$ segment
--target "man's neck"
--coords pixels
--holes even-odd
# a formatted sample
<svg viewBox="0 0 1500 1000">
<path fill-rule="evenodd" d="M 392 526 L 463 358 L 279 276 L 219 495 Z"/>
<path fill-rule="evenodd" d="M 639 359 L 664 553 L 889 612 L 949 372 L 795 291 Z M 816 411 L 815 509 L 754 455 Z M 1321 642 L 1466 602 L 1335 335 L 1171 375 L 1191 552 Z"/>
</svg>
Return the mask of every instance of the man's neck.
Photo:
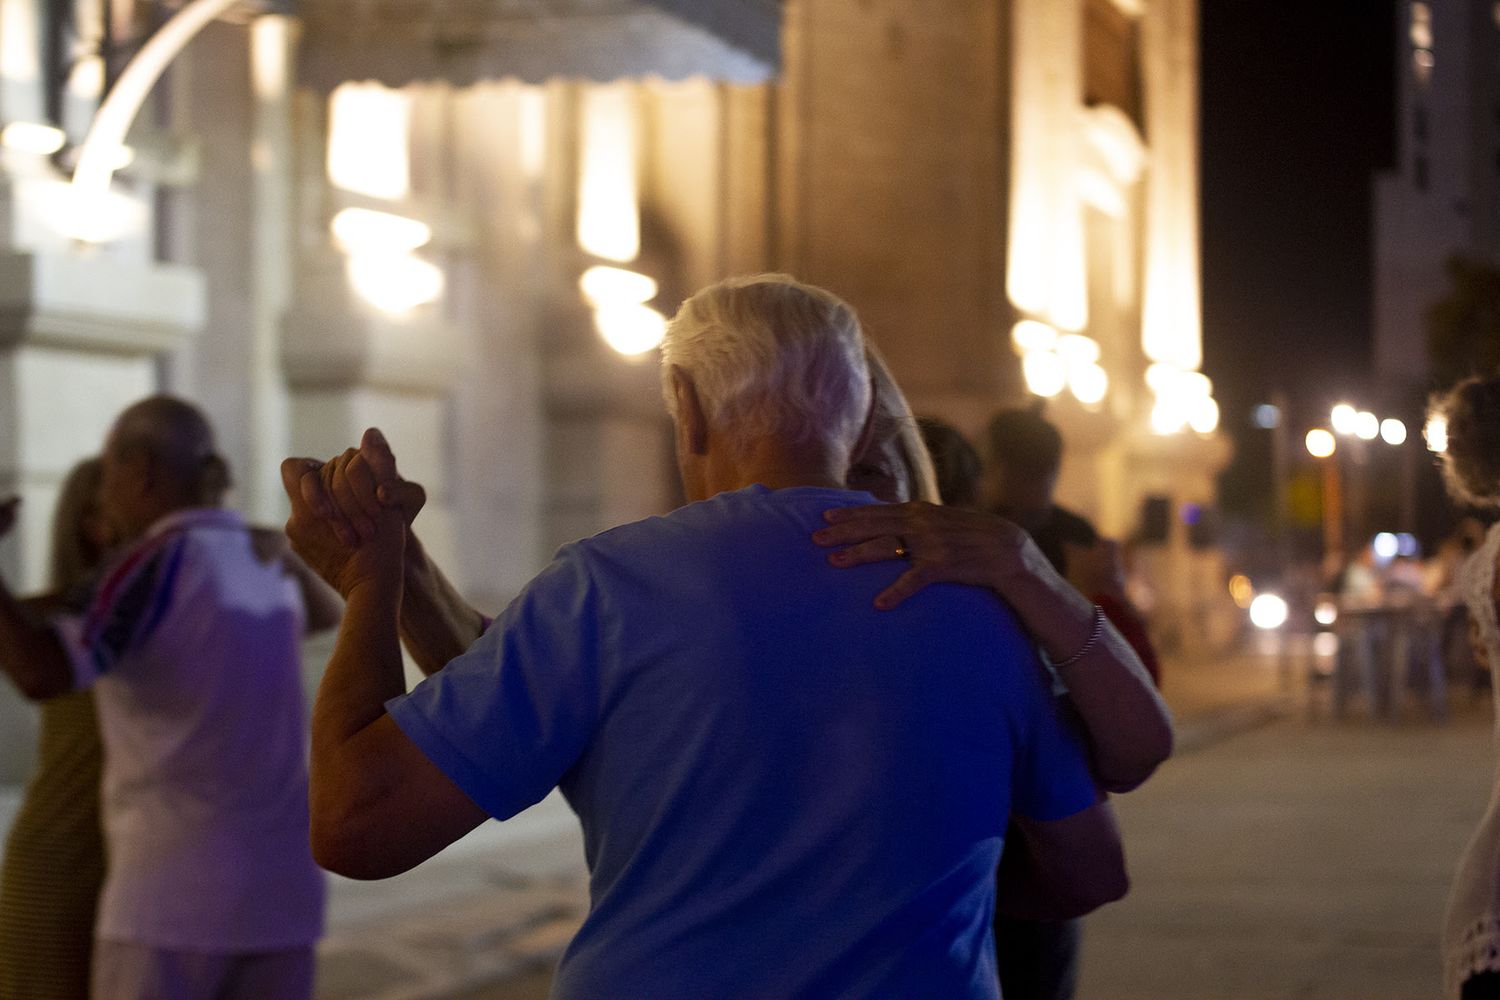
<svg viewBox="0 0 1500 1000">
<path fill-rule="evenodd" d="M 772 490 L 800 487 L 844 489 L 847 462 L 839 457 L 816 453 L 811 450 L 790 449 L 762 444 L 743 454 L 705 456 L 702 483 L 704 494 L 700 499 L 758 484 Z"/>
</svg>

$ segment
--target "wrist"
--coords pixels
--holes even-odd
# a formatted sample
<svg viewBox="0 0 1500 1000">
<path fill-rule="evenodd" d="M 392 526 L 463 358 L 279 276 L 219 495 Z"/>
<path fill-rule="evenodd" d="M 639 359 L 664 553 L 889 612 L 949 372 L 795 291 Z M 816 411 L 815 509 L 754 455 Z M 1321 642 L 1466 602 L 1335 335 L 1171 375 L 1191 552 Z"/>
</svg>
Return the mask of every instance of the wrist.
<svg viewBox="0 0 1500 1000">
<path fill-rule="evenodd" d="M 389 576 L 373 575 L 359 578 L 353 581 L 345 588 L 341 588 L 346 605 L 351 609 L 358 607 L 372 608 L 388 606 L 399 609 L 403 587 L 402 578 L 398 575 L 393 574 Z"/>
</svg>

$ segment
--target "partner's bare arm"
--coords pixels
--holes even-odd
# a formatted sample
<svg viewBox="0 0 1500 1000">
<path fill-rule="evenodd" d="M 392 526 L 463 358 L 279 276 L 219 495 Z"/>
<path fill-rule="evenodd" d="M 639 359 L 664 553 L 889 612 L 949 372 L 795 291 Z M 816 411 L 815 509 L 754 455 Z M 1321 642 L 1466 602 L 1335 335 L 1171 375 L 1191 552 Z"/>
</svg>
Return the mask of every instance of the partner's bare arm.
<svg viewBox="0 0 1500 1000">
<path fill-rule="evenodd" d="M 1106 620 L 1098 639 L 1083 657 L 1072 658 L 1087 645 L 1096 619 L 1094 605 L 1058 574 L 1026 533 L 1005 519 L 983 513 L 916 502 L 903 504 L 864 506 L 827 511 L 828 526 L 815 534 L 817 543 L 834 548 L 828 559 L 838 567 L 895 559 L 898 538 L 909 555 L 910 568 L 876 599 L 877 607 L 892 608 L 933 582 L 961 583 L 988 588 L 1007 603 L 1053 662 L 1068 664 L 1059 671 L 1090 738 L 1095 776 L 1106 791 L 1128 791 L 1143 782 L 1172 752 L 1173 731 L 1169 712 L 1134 649 Z"/>
</svg>

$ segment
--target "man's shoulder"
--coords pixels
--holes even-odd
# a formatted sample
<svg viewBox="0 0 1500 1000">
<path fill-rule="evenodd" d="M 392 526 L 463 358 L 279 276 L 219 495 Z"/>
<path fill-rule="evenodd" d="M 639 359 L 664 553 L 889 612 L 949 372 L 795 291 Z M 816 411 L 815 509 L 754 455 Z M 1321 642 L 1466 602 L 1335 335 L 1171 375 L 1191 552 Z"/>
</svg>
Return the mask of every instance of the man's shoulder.
<svg viewBox="0 0 1500 1000">
<path fill-rule="evenodd" d="M 771 524 L 808 538 L 819 524 L 822 510 L 859 503 L 861 494 L 848 491 L 807 488 L 769 490 L 760 486 L 752 486 L 683 505 L 668 513 L 620 525 L 563 547 L 557 556 L 579 557 L 606 556 L 638 549 L 660 554 L 664 547 L 698 548 L 709 538 L 771 529 Z"/>
</svg>

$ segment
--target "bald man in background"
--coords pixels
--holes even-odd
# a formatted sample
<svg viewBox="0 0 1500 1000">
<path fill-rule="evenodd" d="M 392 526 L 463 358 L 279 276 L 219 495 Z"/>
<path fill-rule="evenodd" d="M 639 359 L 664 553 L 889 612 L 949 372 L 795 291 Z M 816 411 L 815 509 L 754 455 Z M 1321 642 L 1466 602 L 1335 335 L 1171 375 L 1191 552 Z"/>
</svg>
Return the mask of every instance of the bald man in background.
<svg viewBox="0 0 1500 1000">
<path fill-rule="evenodd" d="M 129 407 L 117 420 L 104 445 L 100 509 L 124 547 L 72 613 L 41 621 L 0 583 L 0 665 L 27 697 L 41 699 L 93 685 L 105 749 L 102 808 L 109 867 L 96 927 L 92 994 L 101 1000 L 189 1000 L 304 1000 L 312 995 L 315 943 L 322 932 L 325 887 L 308 846 L 306 726 L 299 667 L 299 641 L 305 626 L 304 597 L 282 561 L 262 558 L 241 515 L 216 507 L 229 481 L 207 420 L 194 405 L 159 395 Z M 11 529 L 17 504 L 13 499 L 0 508 L 0 535 Z"/>
</svg>

